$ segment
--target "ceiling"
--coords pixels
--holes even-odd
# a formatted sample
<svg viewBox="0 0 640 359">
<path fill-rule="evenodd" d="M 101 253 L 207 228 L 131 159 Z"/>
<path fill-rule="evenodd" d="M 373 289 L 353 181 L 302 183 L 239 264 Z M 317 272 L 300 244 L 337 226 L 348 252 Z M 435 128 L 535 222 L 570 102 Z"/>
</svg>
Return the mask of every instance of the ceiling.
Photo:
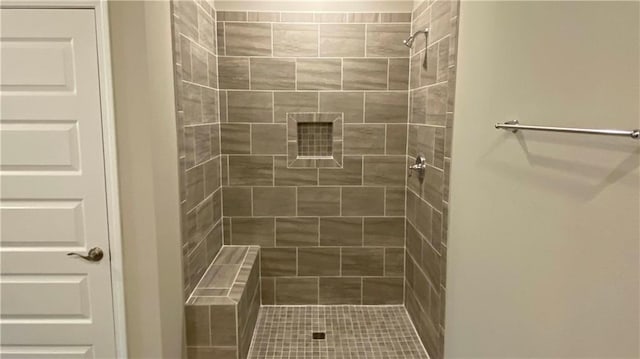
<svg viewBox="0 0 640 359">
<path fill-rule="evenodd" d="M 215 6 L 217 10 L 235 10 L 244 11 L 248 10 L 259 11 L 341 11 L 360 12 L 408 12 L 412 10 L 414 0 L 309 0 L 291 0 L 287 1 L 277 0 L 215 0 Z"/>
</svg>

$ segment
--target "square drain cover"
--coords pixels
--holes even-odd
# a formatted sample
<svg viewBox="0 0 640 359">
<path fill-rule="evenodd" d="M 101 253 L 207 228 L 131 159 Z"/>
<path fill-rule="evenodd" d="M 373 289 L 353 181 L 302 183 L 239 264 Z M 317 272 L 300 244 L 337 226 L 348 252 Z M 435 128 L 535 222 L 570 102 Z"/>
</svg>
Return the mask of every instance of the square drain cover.
<svg viewBox="0 0 640 359">
<path fill-rule="evenodd" d="M 314 332 L 312 335 L 313 339 L 325 339 L 326 335 L 324 332 Z"/>
</svg>

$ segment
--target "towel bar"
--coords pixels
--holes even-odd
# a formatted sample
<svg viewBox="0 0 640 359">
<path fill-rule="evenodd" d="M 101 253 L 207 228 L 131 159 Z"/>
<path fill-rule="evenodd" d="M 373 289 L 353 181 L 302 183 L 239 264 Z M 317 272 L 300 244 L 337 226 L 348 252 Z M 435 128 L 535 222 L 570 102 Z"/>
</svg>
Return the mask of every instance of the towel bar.
<svg viewBox="0 0 640 359">
<path fill-rule="evenodd" d="M 510 130 L 515 133 L 519 130 L 545 131 L 567 133 L 577 133 L 599 135 L 605 135 L 627 137 L 634 139 L 640 139 L 640 129 L 628 130 L 600 129 L 567 128 L 560 127 L 538 126 L 522 125 L 517 121 L 510 121 L 503 123 L 497 123 L 495 126 L 496 129 L 501 129 Z"/>
</svg>

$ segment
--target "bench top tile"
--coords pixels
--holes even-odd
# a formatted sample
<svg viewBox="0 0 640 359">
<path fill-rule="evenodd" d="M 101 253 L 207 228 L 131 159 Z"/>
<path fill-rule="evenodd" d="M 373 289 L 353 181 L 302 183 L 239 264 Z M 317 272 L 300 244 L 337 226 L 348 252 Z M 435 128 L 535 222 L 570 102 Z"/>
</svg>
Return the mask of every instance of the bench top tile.
<svg viewBox="0 0 640 359">
<path fill-rule="evenodd" d="M 230 288 L 233 284 L 241 267 L 241 264 L 227 264 L 219 265 L 215 263 L 209 267 L 196 289 L 201 288 Z"/>
<path fill-rule="evenodd" d="M 250 247 L 244 246 L 223 246 L 214 261 L 217 264 L 223 265 L 224 264 L 234 264 L 241 265 L 249 248 Z"/>
<path fill-rule="evenodd" d="M 187 300 L 187 304 L 192 305 L 205 305 L 228 304 L 237 303 L 249 277 L 252 267 L 257 264 L 259 251 L 259 247 L 255 246 L 228 246 L 224 245 L 221 249 L 216 257 L 205 272 L 200 281 Z"/>
</svg>

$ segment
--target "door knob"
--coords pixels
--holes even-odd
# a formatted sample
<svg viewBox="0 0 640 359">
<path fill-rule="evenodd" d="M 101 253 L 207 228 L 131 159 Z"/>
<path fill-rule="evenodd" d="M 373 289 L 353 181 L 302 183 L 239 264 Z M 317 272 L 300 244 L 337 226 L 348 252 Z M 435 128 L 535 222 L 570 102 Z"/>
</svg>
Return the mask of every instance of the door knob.
<svg viewBox="0 0 640 359">
<path fill-rule="evenodd" d="M 90 249 L 86 256 L 78 253 L 72 252 L 66 254 L 70 256 L 74 255 L 82 258 L 88 261 L 94 262 L 98 262 L 103 258 L 104 254 L 102 250 L 98 247 L 95 247 Z"/>
</svg>

